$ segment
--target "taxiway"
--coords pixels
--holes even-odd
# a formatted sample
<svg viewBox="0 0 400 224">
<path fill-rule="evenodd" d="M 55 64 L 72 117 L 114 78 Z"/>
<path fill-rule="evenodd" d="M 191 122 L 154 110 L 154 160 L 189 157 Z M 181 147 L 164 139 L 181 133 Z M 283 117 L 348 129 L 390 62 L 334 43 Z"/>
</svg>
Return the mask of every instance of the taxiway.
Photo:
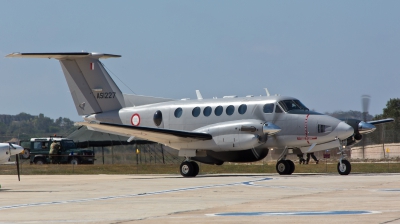
<svg viewBox="0 0 400 224">
<path fill-rule="evenodd" d="M 317 174 L 296 174 L 288 176 L 272 175 L 247 175 L 224 174 L 220 175 L 201 175 L 195 178 L 184 178 L 178 175 L 37 175 L 21 176 L 21 182 L 17 182 L 17 176 L 0 175 L 0 223 L 151 223 L 241 223 L 245 222 L 256 223 L 375 223 L 400 223 L 400 174 L 352 174 L 348 176 Z"/>
</svg>

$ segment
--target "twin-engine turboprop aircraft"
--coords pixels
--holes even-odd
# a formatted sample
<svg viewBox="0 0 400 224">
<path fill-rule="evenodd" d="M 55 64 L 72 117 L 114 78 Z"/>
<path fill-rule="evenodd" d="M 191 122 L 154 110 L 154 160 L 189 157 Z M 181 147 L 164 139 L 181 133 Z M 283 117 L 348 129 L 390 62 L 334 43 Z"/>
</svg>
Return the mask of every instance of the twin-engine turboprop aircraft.
<svg viewBox="0 0 400 224">
<path fill-rule="evenodd" d="M 339 147 L 341 151 L 341 157 L 338 164 L 338 173 L 346 175 L 350 173 L 351 165 L 345 158 L 344 149 L 348 144 L 346 139 L 352 139 L 351 144 L 355 143 L 363 133 L 372 132 L 375 128 L 372 124 L 360 121 L 350 125 L 345 122 L 323 114 L 311 111 L 297 99 L 292 97 L 278 96 L 242 97 L 230 96 L 217 99 L 203 99 L 198 90 L 196 100 L 176 100 L 144 96 L 123 94 L 98 59 L 115 58 L 121 56 L 117 55 L 95 53 L 80 52 L 76 53 L 12 53 L 6 57 L 44 58 L 53 58 L 59 60 L 69 87 L 73 100 L 79 115 L 83 115 L 86 122 L 78 123 L 85 126 L 92 130 L 130 137 L 128 141 L 138 138 L 160 143 L 179 150 L 179 156 L 186 157 L 180 166 L 180 172 L 185 177 L 195 177 L 199 172 L 199 167 L 195 161 L 203 163 L 220 165 L 226 162 L 251 162 L 258 161 L 266 157 L 270 148 L 280 148 L 284 149 L 277 162 L 276 169 L 279 174 L 292 174 L 295 169 L 294 163 L 286 158 L 288 153 L 305 153 L 319 151 Z M 373 123 L 388 122 L 383 120 Z"/>
</svg>

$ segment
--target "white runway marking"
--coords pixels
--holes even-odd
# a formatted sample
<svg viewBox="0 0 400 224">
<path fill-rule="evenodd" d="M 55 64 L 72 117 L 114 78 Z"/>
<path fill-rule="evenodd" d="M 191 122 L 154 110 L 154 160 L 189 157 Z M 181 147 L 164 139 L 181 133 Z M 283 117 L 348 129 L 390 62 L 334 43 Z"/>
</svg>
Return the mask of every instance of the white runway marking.
<svg viewBox="0 0 400 224">
<path fill-rule="evenodd" d="M 147 196 L 163 194 L 187 191 L 205 189 L 222 187 L 231 186 L 243 185 L 248 186 L 254 186 L 254 182 L 260 182 L 270 180 L 273 178 L 263 178 L 252 181 L 247 181 L 235 183 L 225 184 L 208 185 L 204 186 L 198 186 L 186 188 L 182 188 L 167 190 L 151 192 L 140 193 L 136 194 L 132 194 L 112 196 L 102 197 L 96 198 L 80 199 L 60 201 L 46 202 L 33 203 L 4 206 L 0 207 L 0 210 L 12 209 L 28 207 L 44 206 L 49 205 L 55 205 L 73 203 L 91 202 L 94 201 L 108 200 L 126 198 L 140 197 Z"/>
<path fill-rule="evenodd" d="M 344 210 L 346 211 L 313 211 L 293 212 L 246 212 L 226 213 L 206 214 L 208 216 L 309 216 L 328 215 L 352 215 L 369 214 L 373 214 L 382 213 L 378 211 L 350 211 Z"/>
</svg>

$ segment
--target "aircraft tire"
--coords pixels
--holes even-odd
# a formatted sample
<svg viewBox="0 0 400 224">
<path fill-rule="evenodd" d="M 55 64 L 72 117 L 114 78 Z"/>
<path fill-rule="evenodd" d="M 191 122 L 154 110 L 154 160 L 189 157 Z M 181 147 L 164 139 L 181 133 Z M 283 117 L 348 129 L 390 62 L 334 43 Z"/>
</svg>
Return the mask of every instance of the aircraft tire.
<svg viewBox="0 0 400 224">
<path fill-rule="evenodd" d="M 291 169 L 289 169 L 287 174 L 290 175 L 295 171 L 295 166 L 294 162 L 290 160 L 286 160 L 286 162 L 289 164 L 290 168 Z"/>
<path fill-rule="evenodd" d="M 338 162 L 337 167 L 338 173 L 341 175 L 348 175 L 351 171 L 351 163 L 347 160 L 342 160 L 342 165 L 341 167 L 340 162 Z"/>
<path fill-rule="evenodd" d="M 285 160 L 281 160 L 277 162 L 276 167 L 276 171 L 281 175 L 287 175 L 289 170 L 290 170 L 290 166 L 288 162 Z"/>
<path fill-rule="evenodd" d="M 194 168 L 192 163 L 188 161 L 184 161 L 186 162 L 182 162 L 180 166 L 180 172 L 183 177 L 191 177 L 194 172 Z"/>
<path fill-rule="evenodd" d="M 198 175 L 199 171 L 199 166 L 196 162 L 192 161 L 191 162 L 192 164 L 194 169 L 193 170 L 192 177 L 194 177 Z"/>
</svg>

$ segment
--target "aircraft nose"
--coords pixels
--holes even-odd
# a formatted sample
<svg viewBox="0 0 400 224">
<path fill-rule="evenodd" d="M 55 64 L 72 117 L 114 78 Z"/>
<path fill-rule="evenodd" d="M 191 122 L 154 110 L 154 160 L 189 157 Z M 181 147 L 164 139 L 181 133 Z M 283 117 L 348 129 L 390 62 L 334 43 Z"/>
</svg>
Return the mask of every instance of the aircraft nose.
<svg viewBox="0 0 400 224">
<path fill-rule="evenodd" d="M 337 131 L 337 137 L 342 140 L 346 139 L 354 134 L 354 129 L 349 125 L 344 122 L 340 122 L 337 127 L 336 129 Z"/>
<path fill-rule="evenodd" d="M 16 149 L 13 149 L 9 152 L 11 152 L 11 155 L 16 155 L 24 151 L 24 148 L 20 146 L 12 144 L 14 145 L 12 146 Z"/>
</svg>

